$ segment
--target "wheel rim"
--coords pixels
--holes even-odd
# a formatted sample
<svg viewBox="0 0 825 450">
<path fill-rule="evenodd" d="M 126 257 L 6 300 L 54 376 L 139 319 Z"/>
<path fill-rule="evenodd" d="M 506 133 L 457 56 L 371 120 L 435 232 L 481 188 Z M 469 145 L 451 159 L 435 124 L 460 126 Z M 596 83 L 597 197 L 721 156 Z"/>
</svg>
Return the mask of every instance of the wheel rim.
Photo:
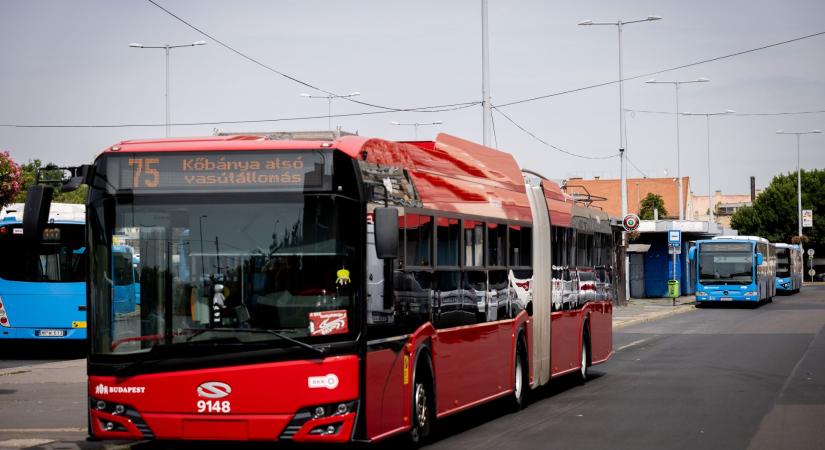
<svg viewBox="0 0 825 450">
<path fill-rule="evenodd" d="M 586 343 L 582 342 L 581 363 L 581 374 L 583 378 L 586 376 L 587 367 L 586 362 L 587 364 L 586 351 Z"/>
<path fill-rule="evenodd" d="M 522 365 L 520 355 L 517 355 L 515 366 L 514 394 L 516 399 L 520 400 L 522 392 L 522 383 L 523 379 L 522 372 Z"/>
<path fill-rule="evenodd" d="M 427 406 L 426 389 L 423 384 L 417 384 L 415 393 L 416 393 L 415 397 L 416 413 L 417 424 L 419 428 L 425 428 L 427 421 Z"/>
</svg>

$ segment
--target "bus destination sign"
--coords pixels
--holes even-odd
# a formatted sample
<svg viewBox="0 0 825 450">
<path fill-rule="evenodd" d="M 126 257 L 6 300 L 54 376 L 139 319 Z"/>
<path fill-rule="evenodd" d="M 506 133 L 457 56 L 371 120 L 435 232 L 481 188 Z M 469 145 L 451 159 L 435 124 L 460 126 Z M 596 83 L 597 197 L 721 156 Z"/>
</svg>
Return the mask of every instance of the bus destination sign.
<svg viewBox="0 0 825 450">
<path fill-rule="evenodd" d="M 313 190 L 324 190 L 329 188 L 331 168 L 327 155 L 316 151 L 286 152 L 258 152 L 221 153 L 213 152 L 185 153 L 136 153 L 108 156 L 107 179 L 117 190 L 166 191 L 212 190 L 219 191 L 280 190 L 294 191 Z"/>
</svg>

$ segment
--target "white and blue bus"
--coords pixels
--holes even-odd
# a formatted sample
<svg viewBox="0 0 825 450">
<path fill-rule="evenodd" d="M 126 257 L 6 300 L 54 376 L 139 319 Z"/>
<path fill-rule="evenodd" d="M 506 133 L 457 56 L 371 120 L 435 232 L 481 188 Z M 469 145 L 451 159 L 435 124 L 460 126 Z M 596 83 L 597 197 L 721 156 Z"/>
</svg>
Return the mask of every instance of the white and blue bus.
<svg viewBox="0 0 825 450">
<path fill-rule="evenodd" d="M 40 240 L 32 241 L 24 238 L 22 220 L 24 204 L 12 204 L 0 212 L 0 298 L 0 339 L 33 340 L 84 340 L 86 336 L 86 286 L 85 209 L 83 205 L 52 203 L 48 221 Z"/>
<path fill-rule="evenodd" d="M 776 258 L 773 244 L 760 237 L 743 236 L 725 237 L 696 241 L 696 246 L 689 251 L 689 259 L 696 263 L 696 297 L 697 305 L 713 302 L 749 302 L 760 303 L 773 300 L 776 290 L 775 278 L 776 266 Z"/>
<path fill-rule="evenodd" d="M 775 244 L 776 250 L 776 289 L 777 293 L 786 294 L 794 294 L 799 292 L 801 288 L 802 282 L 804 263 L 803 265 L 803 251 L 799 245 L 780 243 Z"/>
</svg>

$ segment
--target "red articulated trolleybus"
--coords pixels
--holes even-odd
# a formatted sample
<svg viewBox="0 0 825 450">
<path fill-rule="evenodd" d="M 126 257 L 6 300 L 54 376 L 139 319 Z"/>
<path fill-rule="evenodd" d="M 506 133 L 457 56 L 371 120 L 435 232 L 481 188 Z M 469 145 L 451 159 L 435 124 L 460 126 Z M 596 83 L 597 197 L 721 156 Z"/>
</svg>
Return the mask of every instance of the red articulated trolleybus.
<svg viewBox="0 0 825 450">
<path fill-rule="evenodd" d="M 121 142 L 76 172 L 90 188 L 87 206 L 89 266 L 89 334 L 88 383 L 90 434 L 101 439 L 245 440 L 311 442 L 375 441 L 406 432 L 415 443 L 427 437 L 435 420 L 504 396 L 520 408 L 528 390 L 546 384 L 552 377 L 574 372 L 586 378 L 588 366 L 606 361 L 612 354 L 611 314 L 615 288 L 614 236 L 606 213 L 575 205 L 555 183 L 532 176 L 525 177 L 511 155 L 441 133 L 434 142 L 394 142 L 351 135 L 324 140 L 277 140 L 254 135 Z M 131 245 L 139 259 L 140 301 L 133 312 L 113 309 L 114 245 Z"/>
</svg>

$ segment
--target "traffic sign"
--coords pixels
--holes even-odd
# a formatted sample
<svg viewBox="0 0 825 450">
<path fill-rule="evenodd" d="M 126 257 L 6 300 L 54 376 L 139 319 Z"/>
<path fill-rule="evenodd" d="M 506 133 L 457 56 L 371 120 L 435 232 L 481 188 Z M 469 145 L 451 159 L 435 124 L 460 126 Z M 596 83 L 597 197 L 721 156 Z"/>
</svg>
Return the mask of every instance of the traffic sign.
<svg viewBox="0 0 825 450">
<path fill-rule="evenodd" d="M 668 233 L 668 244 L 673 247 L 680 246 L 681 242 L 681 230 L 669 230 Z"/>
<path fill-rule="evenodd" d="M 807 253 L 809 257 L 813 257 L 813 256 L 815 252 L 813 248 L 809 248 L 807 251 Z"/>
<path fill-rule="evenodd" d="M 816 273 L 817 272 L 813 269 L 810 269 L 808 273 L 809 275 L 809 276 L 813 277 Z"/>
<path fill-rule="evenodd" d="M 640 221 L 639 217 L 635 214 L 627 214 L 623 219 L 622 223 L 623 227 L 626 231 L 634 231 L 639 228 Z"/>
</svg>

